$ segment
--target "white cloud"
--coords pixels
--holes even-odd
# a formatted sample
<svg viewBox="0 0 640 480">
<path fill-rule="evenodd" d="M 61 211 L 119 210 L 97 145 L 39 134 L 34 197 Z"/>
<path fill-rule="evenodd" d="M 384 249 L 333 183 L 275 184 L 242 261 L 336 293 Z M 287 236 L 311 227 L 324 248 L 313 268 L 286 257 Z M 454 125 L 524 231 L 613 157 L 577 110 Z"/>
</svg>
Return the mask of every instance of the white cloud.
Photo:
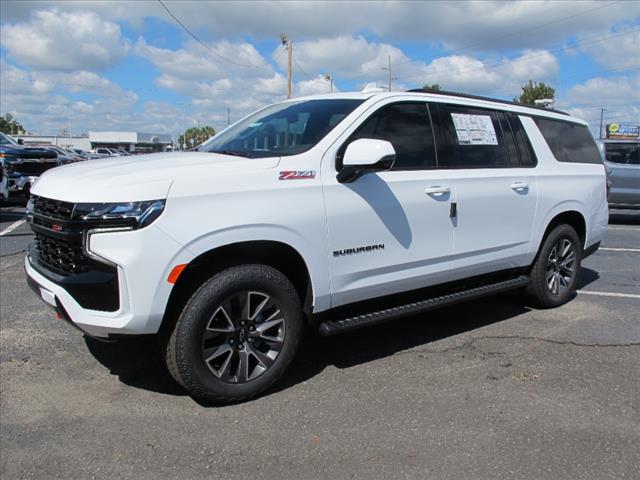
<svg viewBox="0 0 640 480">
<path fill-rule="evenodd" d="M 331 39 L 294 43 L 294 78 L 310 80 L 317 75 L 330 72 L 339 84 L 341 79 L 362 80 L 363 83 L 374 82 L 385 87 L 388 82 L 388 72 L 382 69 L 388 65 L 389 55 L 392 61 L 393 86 L 397 89 L 413 86 L 420 86 L 426 83 L 439 83 L 444 89 L 469 93 L 505 95 L 510 96 L 518 92 L 522 83 L 530 79 L 537 81 L 549 81 L 557 76 L 559 69 L 558 59 L 548 50 L 526 50 L 515 58 L 500 58 L 487 61 L 465 55 L 452 55 L 436 58 L 428 63 L 413 60 L 400 49 L 390 44 L 367 41 L 363 36 L 351 37 L 342 36 Z M 286 68 L 286 58 L 282 58 L 277 61 L 281 68 Z M 305 72 L 313 77 L 307 78 Z"/>
<path fill-rule="evenodd" d="M 617 69 L 631 65 L 636 65 L 640 64 L 640 31 L 636 26 L 633 28 L 625 28 L 615 33 L 608 32 L 603 34 L 603 38 L 590 38 L 581 42 L 581 50 L 590 55 L 601 65 L 609 69 Z"/>
<path fill-rule="evenodd" d="M 185 80 L 211 80 L 223 78 L 236 74 L 241 74 L 245 76 L 260 76 L 273 71 L 272 67 L 266 59 L 262 57 L 253 45 L 247 42 L 235 43 L 223 41 L 208 45 L 214 52 L 223 57 L 231 60 L 239 65 L 232 64 L 220 58 L 200 44 L 194 41 L 189 41 L 178 50 L 173 50 L 161 48 L 150 45 L 141 36 L 135 45 L 134 52 L 139 56 L 147 60 L 164 73 Z M 248 68 L 240 65 L 260 66 L 256 68 Z"/>
<path fill-rule="evenodd" d="M 605 108 L 604 124 L 615 122 L 640 124 L 640 104 L 637 100 L 640 89 L 640 75 L 633 76 L 621 76 L 613 78 L 596 77 L 575 86 L 570 89 L 566 96 L 558 101 L 558 107 L 565 110 L 572 115 L 588 122 L 594 135 L 598 135 L 600 120 L 601 109 Z"/>
<path fill-rule="evenodd" d="M 259 39 L 277 39 L 281 31 L 296 40 L 351 35 L 355 32 L 369 31 L 386 40 L 418 40 L 422 42 L 441 42 L 453 50 L 473 45 L 466 53 L 476 50 L 502 50 L 507 42 L 512 49 L 529 48 L 544 48 L 564 40 L 569 32 L 578 36 L 607 29 L 614 23 L 636 19 L 640 14 L 640 3 L 631 1 L 619 2 L 604 2 L 596 0 L 566 1 L 508 2 L 497 0 L 467 2 L 435 1 L 424 2 L 370 1 L 337 2 L 333 1 L 220 1 L 208 4 L 195 0 L 166 1 L 166 4 L 180 20 L 194 30 L 206 30 L 213 38 L 234 38 L 250 36 Z M 2 0 L 2 18 L 25 20 L 33 9 L 55 7 L 62 11 L 88 10 L 96 12 L 107 19 L 130 22 L 138 28 L 145 17 L 154 17 L 169 22 L 174 22 L 156 2 L 139 0 L 100 2 L 81 0 L 75 2 Z"/>
<path fill-rule="evenodd" d="M 383 78 L 385 74 L 381 67 L 387 65 L 389 56 L 391 56 L 394 63 L 402 65 L 395 71 L 399 75 L 408 72 L 410 59 L 399 49 L 389 44 L 368 41 L 362 36 L 340 36 L 333 38 L 323 38 L 312 41 L 294 42 L 293 55 L 300 68 L 294 63 L 294 72 L 298 78 L 304 77 L 303 71 L 311 75 L 323 73 L 330 73 L 336 77 L 355 79 L 363 77 Z M 276 61 L 282 69 L 286 68 L 286 57 L 282 56 Z"/>
<path fill-rule="evenodd" d="M 2 25 L 1 34 L 2 44 L 12 58 L 31 68 L 63 71 L 82 70 L 100 70 L 119 62 L 127 53 L 130 47 L 129 42 L 122 36 L 120 28 L 117 24 L 104 20 L 93 12 L 60 12 L 56 10 L 36 11 L 28 22 Z"/>
<path fill-rule="evenodd" d="M 295 90 L 296 96 L 306 96 L 329 93 L 330 89 L 330 83 L 323 75 L 319 75 L 314 78 L 309 80 L 305 80 L 297 83 Z M 334 87 L 334 92 L 340 91 Z"/>
<path fill-rule="evenodd" d="M 610 31 L 615 22 L 630 21 L 640 15 L 640 3 L 621 2 L 603 7 L 603 2 L 502 2 L 498 1 L 468 2 L 218 2 L 204 5 L 200 2 L 167 0 L 169 6 L 215 53 L 189 38 L 178 48 L 166 48 L 162 38 L 155 36 L 153 42 L 140 36 L 133 48 L 114 21 L 127 21 L 134 29 L 143 27 L 146 16 L 174 23 L 156 2 L 134 1 L 15 2 L 3 0 L 0 4 L 2 11 L 2 44 L 11 63 L 2 61 L 2 109 L 21 112 L 40 129 L 59 130 L 54 121 L 72 119 L 78 130 L 90 124 L 105 128 L 149 128 L 182 130 L 187 125 L 213 123 L 217 128 L 226 124 L 226 108 L 231 108 L 232 120 L 286 95 L 286 58 L 281 45 L 265 58 L 255 46 L 277 41 L 280 32 L 286 32 L 294 41 L 294 92 L 296 96 L 327 92 L 329 87 L 322 75 L 329 73 L 336 79 L 336 88 L 374 81 L 381 85 L 387 85 L 387 73 L 384 69 L 391 55 L 395 89 L 401 89 L 439 82 L 445 89 L 510 98 L 518 93 L 523 81 L 555 81 L 559 71 L 558 59 L 546 47 L 569 38 L 587 39 L 592 32 Z M 172 91 L 188 98 L 180 109 L 165 102 L 139 102 L 135 93 L 94 72 L 119 63 L 131 51 L 157 71 L 154 88 Z M 612 42 L 582 42 L 578 48 L 609 69 L 637 60 L 638 34 L 618 37 Z M 392 43 L 398 40 L 420 40 L 425 56 L 412 50 L 412 58 Z M 260 68 L 246 68 L 223 61 L 219 55 L 241 64 L 260 65 Z M 446 52 L 439 58 L 426 57 L 435 47 Z M 579 88 L 570 95 L 585 97 Z M 575 18 L 551 22 L 573 14 Z M 588 91 L 589 81 L 581 86 Z"/>
</svg>

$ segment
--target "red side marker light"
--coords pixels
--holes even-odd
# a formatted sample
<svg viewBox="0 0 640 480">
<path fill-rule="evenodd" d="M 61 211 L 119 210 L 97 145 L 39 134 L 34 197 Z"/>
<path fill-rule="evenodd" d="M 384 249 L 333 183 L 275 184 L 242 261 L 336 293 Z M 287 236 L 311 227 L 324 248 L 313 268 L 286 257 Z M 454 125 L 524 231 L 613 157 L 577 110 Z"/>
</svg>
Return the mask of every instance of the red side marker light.
<svg viewBox="0 0 640 480">
<path fill-rule="evenodd" d="M 175 266 L 170 273 L 167 279 L 168 283 L 173 284 L 175 284 L 183 271 L 187 266 L 187 264 L 180 264 L 176 266 Z"/>
</svg>

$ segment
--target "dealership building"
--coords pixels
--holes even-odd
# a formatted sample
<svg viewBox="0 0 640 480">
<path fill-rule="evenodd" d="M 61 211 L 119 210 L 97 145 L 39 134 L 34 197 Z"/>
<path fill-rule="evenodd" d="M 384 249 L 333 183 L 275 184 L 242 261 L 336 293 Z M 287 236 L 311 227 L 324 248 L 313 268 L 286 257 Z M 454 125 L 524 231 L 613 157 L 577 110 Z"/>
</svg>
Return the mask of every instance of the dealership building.
<svg viewBox="0 0 640 480">
<path fill-rule="evenodd" d="M 47 136 L 25 135 L 16 136 L 16 138 L 21 139 L 25 145 L 44 144 L 57 145 L 63 147 L 69 147 L 81 149 L 86 151 L 101 147 L 121 149 L 134 153 L 142 153 L 159 152 L 171 150 L 174 145 L 170 134 L 164 134 L 120 131 L 96 131 L 84 136 Z"/>
</svg>

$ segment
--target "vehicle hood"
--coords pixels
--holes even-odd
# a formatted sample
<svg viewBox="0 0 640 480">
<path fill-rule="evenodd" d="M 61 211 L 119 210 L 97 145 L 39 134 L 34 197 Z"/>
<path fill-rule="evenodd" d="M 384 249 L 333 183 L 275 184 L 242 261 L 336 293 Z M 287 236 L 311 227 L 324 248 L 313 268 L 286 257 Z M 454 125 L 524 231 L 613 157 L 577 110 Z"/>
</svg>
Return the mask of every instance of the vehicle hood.
<svg viewBox="0 0 640 480">
<path fill-rule="evenodd" d="M 57 158 L 57 154 L 49 149 L 38 147 L 31 147 L 19 145 L 2 145 L 0 148 L 0 152 L 5 154 L 14 156 L 18 157 L 31 158 L 42 158 L 53 159 Z"/>
<path fill-rule="evenodd" d="M 134 156 L 112 157 L 67 165 L 52 169 L 40 176 L 31 189 L 32 194 L 70 202 L 120 202 L 163 199 L 167 197 L 172 183 L 177 179 L 201 178 L 238 175 L 259 169 L 274 168 L 278 163 L 279 157 L 253 159 L 203 152 L 173 152 Z"/>
</svg>

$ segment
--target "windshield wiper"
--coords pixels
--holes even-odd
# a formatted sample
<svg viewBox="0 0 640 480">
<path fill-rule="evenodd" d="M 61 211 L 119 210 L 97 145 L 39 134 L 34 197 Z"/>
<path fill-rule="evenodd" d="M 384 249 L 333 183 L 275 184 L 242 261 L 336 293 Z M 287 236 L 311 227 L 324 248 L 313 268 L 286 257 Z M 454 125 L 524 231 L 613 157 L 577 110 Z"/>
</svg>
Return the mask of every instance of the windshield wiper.
<svg viewBox="0 0 640 480">
<path fill-rule="evenodd" d="M 211 153 L 215 153 L 234 156 L 246 158 L 251 158 L 245 153 L 247 152 L 241 152 L 230 150 L 222 150 L 218 151 L 219 150 L 213 150 L 209 152 Z"/>
</svg>

